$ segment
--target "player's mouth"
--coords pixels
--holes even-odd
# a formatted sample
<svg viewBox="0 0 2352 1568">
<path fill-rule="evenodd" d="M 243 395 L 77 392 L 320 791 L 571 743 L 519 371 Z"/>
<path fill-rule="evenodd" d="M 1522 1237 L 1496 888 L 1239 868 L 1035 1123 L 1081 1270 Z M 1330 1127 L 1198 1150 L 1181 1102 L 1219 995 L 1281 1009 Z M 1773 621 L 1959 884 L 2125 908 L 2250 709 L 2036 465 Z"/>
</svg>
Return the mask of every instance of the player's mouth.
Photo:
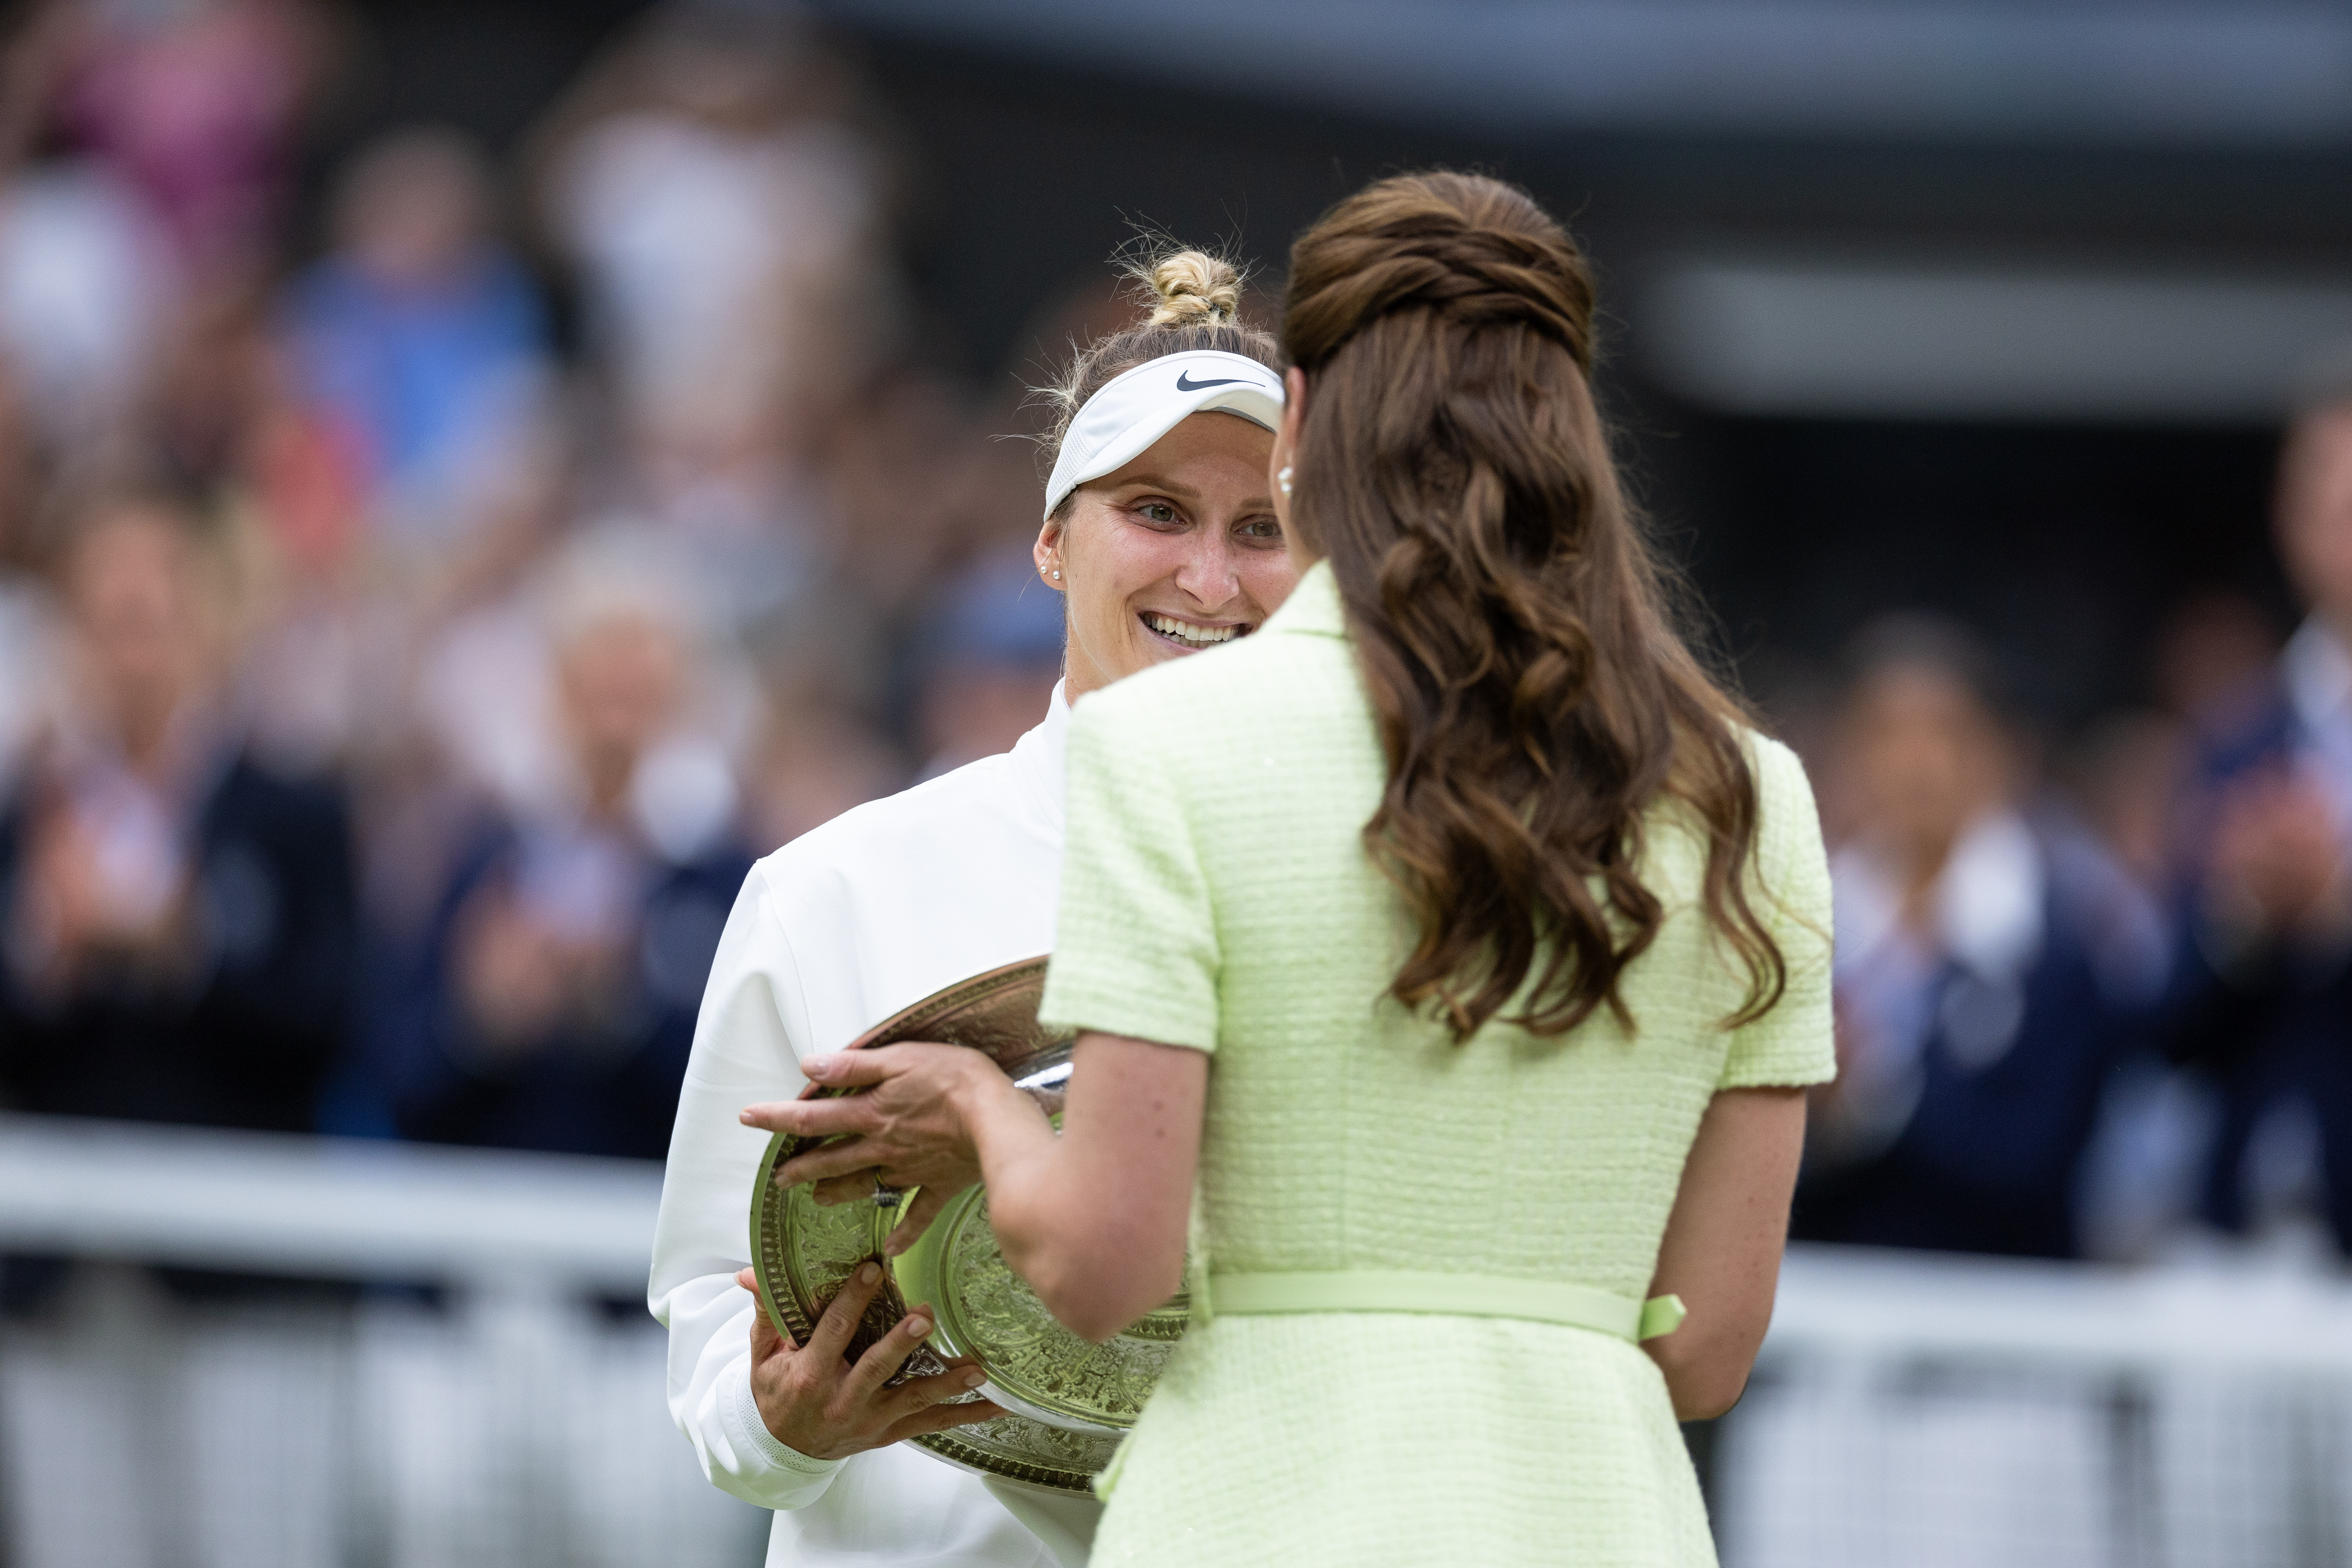
<svg viewBox="0 0 2352 1568">
<path fill-rule="evenodd" d="M 1149 633 L 1164 644 L 1187 652 L 1221 645 L 1249 634 L 1255 629 L 1254 623 L 1235 622 L 1213 624 L 1197 622 L 1156 612 L 1139 612 L 1138 618 Z"/>
</svg>

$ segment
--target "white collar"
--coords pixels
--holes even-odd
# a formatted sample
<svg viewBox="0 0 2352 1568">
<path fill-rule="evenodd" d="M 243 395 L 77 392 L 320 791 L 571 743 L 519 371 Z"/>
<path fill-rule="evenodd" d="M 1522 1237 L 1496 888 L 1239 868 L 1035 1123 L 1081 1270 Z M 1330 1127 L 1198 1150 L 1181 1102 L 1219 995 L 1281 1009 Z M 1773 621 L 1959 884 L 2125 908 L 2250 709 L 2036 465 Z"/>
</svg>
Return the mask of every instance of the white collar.
<svg viewBox="0 0 2352 1568">
<path fill-rule="evenodd" d="M 1066 741 L 1070 709 L 1066 695 L 1066 681 L 1056 681 L 1045 719 L 1020 738 L 1010 753 L 1013 768 L 1057 840 L 1064 823 Z"/>
<path fill-rule="evenodd" d="M 2306 730 L 2319 731 L 2345 715 L 2347 700 L 2352 700 L 2352 658 L 2338 637 L 2315 615 L 2294 634 L 2282 653 L 2280 666 L 2290 703 Z"/>
</svg>

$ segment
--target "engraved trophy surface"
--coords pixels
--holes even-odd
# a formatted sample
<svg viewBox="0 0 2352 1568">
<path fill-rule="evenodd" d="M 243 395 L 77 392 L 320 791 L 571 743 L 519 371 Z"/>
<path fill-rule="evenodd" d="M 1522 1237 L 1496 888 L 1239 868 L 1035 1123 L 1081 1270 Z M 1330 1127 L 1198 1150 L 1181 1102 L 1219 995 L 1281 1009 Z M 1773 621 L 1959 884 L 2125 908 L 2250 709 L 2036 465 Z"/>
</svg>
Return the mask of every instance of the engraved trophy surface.
<svg viewBox="0 0 2352 1568">
<path fill-rule="evenodd" d="M 908 1439 L 943 1459 L 975 1471 L 1062 1491 L 1085 1492 L 1135 1419 L 1187 1322 L 1187 1299 L 1181 1294 L 1101 1345 L 1089 1344 L 1059 1324 L 1003 1258 L 988 1223 L 985 1191 L 975 1185 L 954 1199 L 919 1241 L 896 1261 L 849 1343 L 852 1362 L 918 1303 L 932 1308 L 935 1331 L 908 1362 L 903 1378 L 943 1371 L 942 1354 L 975 1359 L 990 1380 L 971 1396 L 991 1398 L 1009 1413 L 987 1422 Z M 779 1188 L 774 1168 L 818 1142 L 777 1133 L 761 1164 L 751 1207 L 751 1250 L 764 1309 L 780 1331 L 803 1344 L 824 1307 L 862 1261 L 877 1258 L 900 1211 L 865 1204 L 818 1206 L 806 1185 Z M 1068 1078 L 1071 1037 L 1041 1028 L 1036 1019 L 1047 960 L 1041 956 L 972 977 L 926 998 L 867 1032 L 848 1048 L 868 1048 L 907 1040 L 937 1041 L 981 1049 L 1058 1119 L 1061 1084 Z"/>
</svg>

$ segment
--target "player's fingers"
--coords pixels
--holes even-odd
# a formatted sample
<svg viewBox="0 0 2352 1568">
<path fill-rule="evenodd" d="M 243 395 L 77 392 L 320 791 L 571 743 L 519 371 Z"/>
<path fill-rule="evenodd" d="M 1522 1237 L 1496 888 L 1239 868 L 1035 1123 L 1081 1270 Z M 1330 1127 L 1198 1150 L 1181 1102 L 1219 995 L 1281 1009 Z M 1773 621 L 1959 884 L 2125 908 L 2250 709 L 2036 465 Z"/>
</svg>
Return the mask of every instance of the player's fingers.
<svg viewBox="0 0 2352 1568">
<path fill-rule="evenodd" d="M 886 1412 L 893 1420 L 962 1396 L 979 1388 L 986 1380 L 985 1372 L 976 1366 L 963 1366 L 925 1377 L 911 1378 L 897 1387 L 887 1390 L 884 1397 Z"/>
<path fill-rule="evenodd" d="M 738 1114 L 741 1123 L 773 1132 L 785 1132 L 805 1137 L 826 1136 L 843 1132 L 867 1131 L 872 1121 L 872 1110 L 854 1095 L 755 1104 L 745 1108 Z"/>
<path fill-rule="evenodd" d="M 877 1158 L 864 1138 L 853 1135 L 802 1152 L 775 1168 L 774 1182 L 787 1187 L 805 1182 L 831 1179 L 877 1168 Z"/>
<path fill-rule="evenodd" d="M 887 1440 L 894 1441 L 992 1419 L 1006 1413 L 1002 1407 L 983 1399 L 966 1403 L 932 1405 L 892 1424 L 886 1431 Z"/>
<path fill-rule="evenodd" d="M 764 1310 L 756 1310 L 750 1333 L 751 1355 L 755 1367 L 771 1360 L 784 1349 L 784 1342 Z"/>
<path fill-rule="evenodd" d="M 899 1370 L 932 1331 L 934 1324 L 928 1307 L 916 1307 L 864 1352 L 850 1373 L 847 1391 L 858 1400 L 871 1399 Z"/>
<path fill-rule="evenodd" d="M 825 1365 L 845 1356 L 852 1336 L 880 1286 L 882 1272 L 880 1265 L 869 1259 L 856 1269 L 824 1311 L 810 1337 L 809 1349 L 824 1356 Z"/>
<path fill-rule="evenodd" d="M 811 1196 L 822 1207 L 851 1203 L 871 1203 L 876 1190 L 877 1174 L 870 1167 L 863 1171 L 820 1179 L 811 1184 Z"/>
<path fill-rule="evenodd" d="M 934 1187 L 923 1187 L 902 1207 L 899 1219 L 886 1240 L 883 1250 L 887 1257 L 899 1257 L 920 1237 L 957 1193 Z"/>
<path fill-rule="evenodd" d="M 889 1047 L 815 1054 L 802 1058 L 798 1065 L 804 1078 L 827 1088 L 839 1089 L 870 1086 L 895 1075 L 904 1054 Z"/>
<path fill-rule="evenodd" d="M 775 1326 L 759 1292 L 754 1270 L 748 1268 L 738 1272 L 737 1284 L 755 1296 L 755 1310 L 750 1331 L 751 1355 L 756 1367 L 789 1348 L 796 1348 Z"/>
</svg>

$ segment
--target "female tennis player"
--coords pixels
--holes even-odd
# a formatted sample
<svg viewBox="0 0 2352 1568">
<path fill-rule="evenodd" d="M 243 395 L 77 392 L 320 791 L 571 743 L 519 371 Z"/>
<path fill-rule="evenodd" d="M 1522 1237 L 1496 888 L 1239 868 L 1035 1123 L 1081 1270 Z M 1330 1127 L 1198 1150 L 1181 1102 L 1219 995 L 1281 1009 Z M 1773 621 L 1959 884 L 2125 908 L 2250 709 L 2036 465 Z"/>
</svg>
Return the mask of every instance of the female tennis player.
<svg viewBox="0 0 2352 1568">
<path fill-rule="evenodd" d="M 977 1151 L 1002 1250 L 1060 1320 L 1087 1338 L 1111 1335 L 1178 1288 L 1197 1190 L 1192 1326 L 1108 1477 L 1096 1563 L 1713 1564 L 1709 1529 L 1675 1418 L 1717 1415 L 1738 1395 L 1769 1318 L 1802 1131 L 1803 1088 L 1832 1075 L 1827 871 L 1810 788 L 1792 753 L 1756 733 L 1673 633 L 1654 566 L 1621 492 L 1590 388 L 1591 286 L 1570 237 L 1522 192 L 1488 179 L 1442 174 L 1384 180 L 1339 205 L 1295 245 L 1284 331 L 1289 399 L 1270 461 L 1299 586 L 1255 637 L 1227 655 L 1146 674 L 1087 700 L 1071 723 L 1065 879 L 1043 1016 L 1080 1034 L 1061 1133 L 971 1051 L 911 1044 L 805 1063 L 814 1079 L 870 1093 L 751 1112 L 762 1125 L 856 1136 L 796 1163 L 861 1162 L 894 1183 L 933 1176 L 947 1152 Z"/>
<path fill-rule="evenodd" d="M 1042 722 L 1012 750 L 846 814 L 761 860 L 746 882 L 712 965 L 671 1146 L 650 1287 L 650 1305 L 670 1331 L 670 1405 L 715 1485 L 776 1513 L 770 1563 L 1070 1565 L 1084 1562 L 1098 1504 L 967 1474 L 898 1440 L 1002 1414 L 990 1404 L 941 1405 L 970 1391 L 963 1369 L 886 1388 L 931 1325 L 917 1311 L 851 1366 L 842 1353 L 877 1280 L 852 1281 L 803 1346 L 782 1342 L 756 1309 L 746 1254 L 750 1195 L 767 1137 L 737 1121 L 747 1100 L 787 1099 L 802 1089 L 801 1058 L 842 1047 L 888 1016 L 965 977 L 1043 953 L 1051 946 L 1063 842 L 1062 768 L 1069 701 L 1140 670 L 1255 634 L 1294 585 L 1266 476 L 1284 394 L 1272 338 L 1235 322 L 1240 280 L 1231 266 L 1185 251 L 1148 269 L 1156 301 L 1149 319 L 1086 350 L 1058 393 L 1065 412 L 1034 554 L 1040 577 L 1066 598 L 1066 672 Z"/>
</svg>

